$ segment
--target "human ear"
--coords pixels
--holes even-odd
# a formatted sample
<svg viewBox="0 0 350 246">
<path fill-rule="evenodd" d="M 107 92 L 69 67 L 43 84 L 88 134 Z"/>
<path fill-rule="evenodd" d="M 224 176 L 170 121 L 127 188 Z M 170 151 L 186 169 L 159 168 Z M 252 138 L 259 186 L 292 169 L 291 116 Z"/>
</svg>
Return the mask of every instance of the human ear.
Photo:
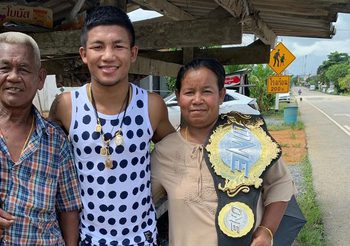
<svg viewBox="0 0 350 246">
<path fill-rule="evenodd" d="M 219 100 L 220 106 L 223 102 L 225 97 L 226 92 L 226 88 L 224 86 L 219 92 Z"/>
<path fill-rule="evenodd" d="M 86 53 L 86 49 L 84 47 L 80 47 L 79 49 L 79 53 L 83 62 L 86 64 L 87 64 Z"/>
<path fill-rule="evenodd" d="M 138 46 L 134 45 L 135 46 L 131 47 L 131 62 L 135 62 L 138 54 Z"/>
<path fill-rule="evenodd" d="M 38 90 L 40 90 L 44 87 L 44 83 L 47 75 L 47 73 L 46 69 L 42 67 L 43 68 L 40 68 L 38 76 Z"/>
</svg>

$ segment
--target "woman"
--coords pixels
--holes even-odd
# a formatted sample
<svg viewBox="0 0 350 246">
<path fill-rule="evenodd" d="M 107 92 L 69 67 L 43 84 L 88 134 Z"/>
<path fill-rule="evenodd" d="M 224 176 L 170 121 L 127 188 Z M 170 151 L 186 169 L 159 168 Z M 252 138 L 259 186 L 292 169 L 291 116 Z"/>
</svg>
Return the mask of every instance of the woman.
<svg viewBox="0 0 350 246">
<path fill-rule="evenodd" d="M 153 195 L 156 202 L 164 190 L 168 197 L 169 227 L 169 244 L 175 246 L 210 245 L 272 245 L 273 235 L 276 231 L 286 208 L 287 204 L 294 192 L 294 187 L 290 175 L 280 159 L 280 149 L 277 143 L 267 134 L 264 122 L 260 117 L 232 113 L 227 115 L 219 116 L 219 106 L 223 101 L 225 94 L 224 82 L 225 74 L 223 66 L 214 59 L 197 59 L 182 67 L 178 74 L 176 84 L 176 93 L 182 116 L 186 124 L 182 126 L 178 132 L 169 135 L 156 145 L 152 155 L 152 179 Z"/>
</svg>

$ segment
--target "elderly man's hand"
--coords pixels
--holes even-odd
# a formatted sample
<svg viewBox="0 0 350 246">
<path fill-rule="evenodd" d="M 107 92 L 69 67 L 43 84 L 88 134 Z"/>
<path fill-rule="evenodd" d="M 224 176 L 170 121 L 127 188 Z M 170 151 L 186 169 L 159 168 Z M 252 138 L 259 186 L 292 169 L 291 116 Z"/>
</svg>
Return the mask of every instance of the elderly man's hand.
<svg viewBox="0 0 350 246">
<path fill-rule="evenodd" d="M 1 229 L 0 233 L 2 234 L 2 231 L 7 228 L 8 228 L 14 223 L 15 219 L 16 218 L 2 209 L 0 209 L 0 231 Z"/>
</svg>

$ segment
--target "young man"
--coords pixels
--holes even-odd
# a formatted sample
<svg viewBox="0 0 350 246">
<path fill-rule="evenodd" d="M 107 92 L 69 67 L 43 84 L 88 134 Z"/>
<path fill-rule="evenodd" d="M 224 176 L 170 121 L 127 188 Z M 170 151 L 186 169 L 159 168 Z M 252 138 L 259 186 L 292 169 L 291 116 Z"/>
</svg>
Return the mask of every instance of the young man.
<svg viewBox="0 0 350 246">
<path fill-rule="evenodd" d="M 79 190 L 79 184 L 69 141 L 60 127 L 43 119 L 37 109 L 32 105 L 32 101 L 38 89 L 42 89 L 46 75 L 45 69 L 41 68 L 39 48 L 36 43 L 30 36 L 17 32 L 0 33 L 0 245 L 77 245 L 79 224 L 79 210 L 81 206 Z"/>
<path fill-rule="evenodd" d="M 136 60 L 138 49 L 135 45 L 135 35 L 133 27 L 127 15 L 119 9 L 111 6 L 102 6 L 94 9 L 88 13 L 82 30 L 80 54 L 83 61 L 88 67 L 91 77 L 91 81 L 79 89 L 70 93 L 64 93 L 57 97 L 52 106 L 50 113 L 50 117 L 60 123 L 69 134 L 72 140 L 78 173 L 81 185 L 81 194 L 84 209 L 81 214 L 81 245 L 153 245 L 157 237 L 155 208 L 152 202 L 150 188 L 150 162 L 149 147 L 151 140 L 157 142 L 174 130 L 169 121 L 165 104 L 159 95 L 150 93 L 128 82 L 128 73 L 131 63 Z"/>
</svg>

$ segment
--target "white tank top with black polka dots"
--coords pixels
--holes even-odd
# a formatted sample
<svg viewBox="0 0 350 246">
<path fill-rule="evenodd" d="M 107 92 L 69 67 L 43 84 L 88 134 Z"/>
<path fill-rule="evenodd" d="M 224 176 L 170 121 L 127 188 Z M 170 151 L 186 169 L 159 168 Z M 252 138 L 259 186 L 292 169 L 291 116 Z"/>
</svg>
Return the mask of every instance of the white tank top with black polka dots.
<svg viewBox="0 0 350 246">
<path fill-rule="evenodd" d="M 110 146 L 110 151 L 113 167 L 109 168 L 105 166 L 106 156 L 101 156 L 100 149 L 104 146 L 100 134 L 96 130 L 97 121 L 94 109 L 87 95 L 86 85 L 76 90 L 71 92 L 72 102 L 72 119 L 70 129 L 70 136 L 74 150 L 76 165 L 81 187 L 81 194 L 83 205 L 83 209 L 81 213 L 81 229 L 80 234 L 82 242 L 92 245 L 148 245 L 154 243 L 157 235 L 155 210 L 151 199 L 150 182 L 150 156 L 149 147 L 153 132 L 148 113 L 148 96 L 147 91 L 130 83 L 132 87 L 132 97 L 127 109 L 122 127 L 123 145 L 118 145 L 112 140 Z M 105 136 L 109 138 L 119 129 L 124 112 L 119 115 L 106 115 L 98 113 Z"/>
</svg>

